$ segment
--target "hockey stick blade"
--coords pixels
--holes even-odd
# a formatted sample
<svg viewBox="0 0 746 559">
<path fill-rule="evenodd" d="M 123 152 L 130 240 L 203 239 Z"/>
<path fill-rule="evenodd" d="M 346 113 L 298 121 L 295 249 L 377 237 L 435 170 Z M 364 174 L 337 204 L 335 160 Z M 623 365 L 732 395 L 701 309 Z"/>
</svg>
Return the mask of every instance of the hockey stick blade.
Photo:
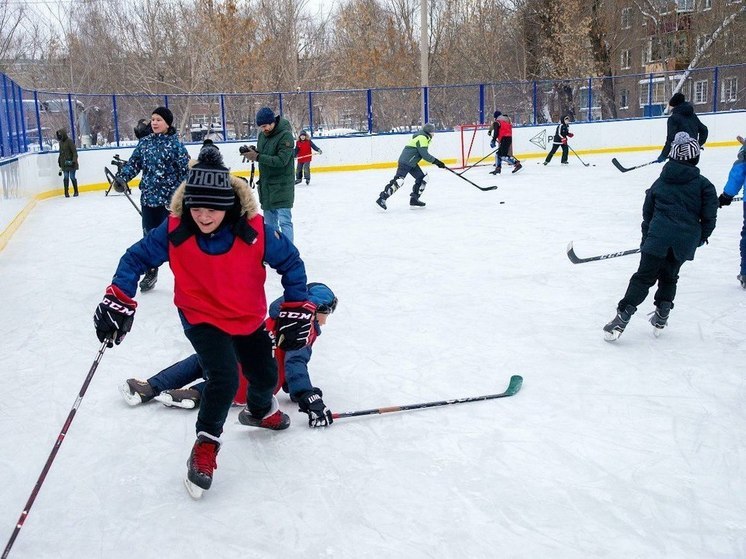
<svg viewBox="0 0 746 559">
<path fill-rule="evenodd" d="M 502 398 L 513 396 L 520 391 L 524 379 L 519 375 L 513 375 L 506 390 L 502 393 L 489 395 L 431 402 L 398 406 L 385 407 L 356 411 L 332 414 L 333 419 L 337 419 L 362 416 L 365 415 L 378 415 L 387 413 L 429 408 L 464 403 Z"/>
<path fill-rule="evenodd" d="M 620 172 L 624 173 L 643 167 L 650 165 L 657 162 L 656 160 L 646 163 L 628 168 L 625 168 L 616 158 L 612 158 L 612 163 Z"/>
<path fill-rule="evenodd" d="M 574 264 L 578 264 L 593 261 L 603 260 L 639 253 L 640 249 L 639 248 L 616 252 L 585 258 L 581 258 L 576 255 L 573 245 L 573 241 L 570 241 L 567 247 L 567 255 L 570 261 Z"/>
</svg>

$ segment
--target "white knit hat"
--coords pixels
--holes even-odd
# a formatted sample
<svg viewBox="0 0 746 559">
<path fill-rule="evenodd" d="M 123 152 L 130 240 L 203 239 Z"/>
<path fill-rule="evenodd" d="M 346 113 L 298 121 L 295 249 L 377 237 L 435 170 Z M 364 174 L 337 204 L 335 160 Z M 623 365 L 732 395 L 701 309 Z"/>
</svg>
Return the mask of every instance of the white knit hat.
<svg viewBox="0 0 746 559">
<path fill-rule="evenodd" d="M 700 154 L 700 148 L 699 143 L 685 132 L 677 132 L 671 146 L 669 157 L 674 160 L 683 161 L 687 161 L 697 159 Z"/>
</svg>

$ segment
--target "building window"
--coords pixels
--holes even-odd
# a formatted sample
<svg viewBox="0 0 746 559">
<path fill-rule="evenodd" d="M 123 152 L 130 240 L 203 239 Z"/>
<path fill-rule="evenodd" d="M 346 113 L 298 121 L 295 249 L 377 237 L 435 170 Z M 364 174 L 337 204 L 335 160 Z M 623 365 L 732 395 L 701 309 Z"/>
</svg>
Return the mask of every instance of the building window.
<svg viewBox="0 0 746 559">
<path fill-rule="evenodd" d="M 729 77 L 723 79 L 721 85 L 721 102 L 733 102 L 737 101 L 738 81 L 738 77 Z"/>
<path fill-rule="evenodd" d="M 707 96 L 708 88 L 708 80 L 703 80 L 699 81 L 694 81 L 694 91 L 693 100 L 694 104 L 703 104 L 708 102 Z"/>
<path fill-rule="evenodd" d="M 702 6 L 702 10 L 704 11 L 712 9 L 712 0 L 703 0 Z"/>
<path fill-rule="evenodd" d="M 694 0 L 676 0 L 677 12 L 681 13 L 682 12 L 690 12 L 694 11 Z"/>
<path fill-rule="evenodd" d="M 728 29 L 724 34 L 724 50 L 726 54 L 734 54 L 738 53 L 738 48 L 739 44 L 735 39 L 734 34 Z"/>
<path fill-rule="evenodd" d="M 627 89 L 621 89 L 620 92 L 620 99 L 619 108 L 622 109 L 628 109 L 629 107 L 629 90 Z"/>
<path fill-rule="evenodd" d="M 629 50 L 623 50 L 621 53 L 621 69 L 629 69 L 631 66 L 631 51 Z"/>
<path fill-rule="evenodd" d="M 667 103 L 665 84 L 663 81 L 654 81 L 653 85 L 652 95 L 649 100 L 649 87 L 650 85 L 646 79 L 641 85 L 640 90 L 640 95 L 639 99 L 640 107 L 647 105 L 649 101 L 654 105 L 658 104 L 663 105 Z"/>
<path fill-rule="evenodd" d="M 631 28 L 632 10 L 631 8 L 623 8 L 621 12 L 621 29 L 627 29 Z"/>
</svg>

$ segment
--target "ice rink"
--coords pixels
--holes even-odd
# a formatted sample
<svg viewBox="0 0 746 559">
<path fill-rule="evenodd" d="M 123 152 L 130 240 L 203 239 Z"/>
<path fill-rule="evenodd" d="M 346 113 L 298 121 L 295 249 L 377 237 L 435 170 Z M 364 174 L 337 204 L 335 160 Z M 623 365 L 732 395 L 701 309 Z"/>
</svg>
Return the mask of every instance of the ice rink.
<svg viewBox="0 0 746 559">
<path fill-rule="evenodd" d="M 237 424 L 238 407 L 230 410 L 212 489 L 199 501 L 192 501 L 181 484 L 194 434 L 195 411 L 166 408 L 156 401 L 133 409 L 120 396 L 116 387 L 128 377 L 145 378 L 191 353 L 172 302 L 172 275 L 165 265 L 155 291 L 141 295 L 133 329 L 121 346 L 107 350 L 10 555 L 13 559 L 238 558 L 246 559 L 519 558 L 746 558 L 746 384 L 744 377 L 746 294 L 737 281 L 742 203 L 721 209 L 711 241 L 683 266 L 669 326 L 657 340 L 646 315 L 653 310 L 652 292 L 617 343 L 604 343 L 602 332 L 638 263 L 638 255 L 574 265 L 564 253 L 570 240 L 581 258 L 638 247 L 643 195 L 663 168 L 655 164 L 623 175 L 610 164 L 610 156 L 585 156 L 586 168 L 571 153 L 569 166 L 559 166 L 559 156 L 546 168 L 529 159 L 520 173 L 492 177 L 485 166 L 463 175 L 482 186 L 500 185 L 496 191 L 482 192 L 452 174 L 429 166 L 424 211 L 408 208 L 411 177 L 382 212 L 373 201 L 394 170 L 314 174 L 310 186 L 298 185 L 294 210 L 295 236 L 311 281 L 328 283 L 340 302 L 315 347 L 310 374 L 334 413 L 503 392 L 512 374 L 524 376 L 523 390 L 512 398 L 337 421 L 328 429 L 313 429 L 283 393 L 279 401 L 294 423 L 286 432 L 263 431 Z M 140 235 L 139 217 L 125 198 L 95 192 L 40 201 L 0 255 L 0 356 L 4 393 L 0 403 L 0 543 L 4 548 L 99 348 L 91 318 L 122 254 Z M 737 149 L 705 149 L 699 166 L 720 194 Z M 628 167 L 656 158 L 657 152 L 619 154 Z M 269 270 L 268 299 L 281 294 L 279 277 Z"/>
</svg>

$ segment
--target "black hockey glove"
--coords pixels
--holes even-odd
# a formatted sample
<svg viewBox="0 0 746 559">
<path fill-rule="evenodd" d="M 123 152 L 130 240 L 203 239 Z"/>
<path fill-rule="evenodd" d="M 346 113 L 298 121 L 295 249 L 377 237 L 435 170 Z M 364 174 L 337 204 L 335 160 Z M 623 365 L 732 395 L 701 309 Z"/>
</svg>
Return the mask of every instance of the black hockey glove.
<svg viewBox="0 0 746 559">
<path fill-rule="evenodd" d="M 445 168 L 445 164 L 440 160 L 436 158 L 435 158 L 433 162 L 434 165 L 441 169 Z"/>
<path fill-rule="evenodd" d="M 111 285 L 106 290 L 104 298 L 97 308 L 93 318 L 97 336 L 100 342 L 109 341 L 108 347 L 112 347 L 114 343 L 120 344 L 126 335 L 131 329 L 133 322 L 137 303 L 125 294 L 117 286 Z"/>
<path fill-rule="evenodd" d="M 279 314 L 276 320 L 276 325 L 277 347 L 284 350 L 297 350 L 302 348 L 310 342 L 313 329 L 313 323 L 317 306 L 308 301 L 303 302 L 285 302 L 281 305 Z"/>
<path fill-rule="evenodd" d="M 325 427 L 331 425 L 333 422 L 332 412 L 327 408 L 322 399 L 322 390 L 315 388 L 302 394 L 301 394 L 298 400 L 299 406 L 299 411 L 306 413 L 309 417 L 309 427 Z"/>
<path fill-rule="evenodd" d="M 733 196 L 731 196 L 725 193 L 722 193 L 718 198 L 718 207 L 721 208 L 724 206 L 726 206 L 730 205 L 733 199 Z"/>
</svg>

